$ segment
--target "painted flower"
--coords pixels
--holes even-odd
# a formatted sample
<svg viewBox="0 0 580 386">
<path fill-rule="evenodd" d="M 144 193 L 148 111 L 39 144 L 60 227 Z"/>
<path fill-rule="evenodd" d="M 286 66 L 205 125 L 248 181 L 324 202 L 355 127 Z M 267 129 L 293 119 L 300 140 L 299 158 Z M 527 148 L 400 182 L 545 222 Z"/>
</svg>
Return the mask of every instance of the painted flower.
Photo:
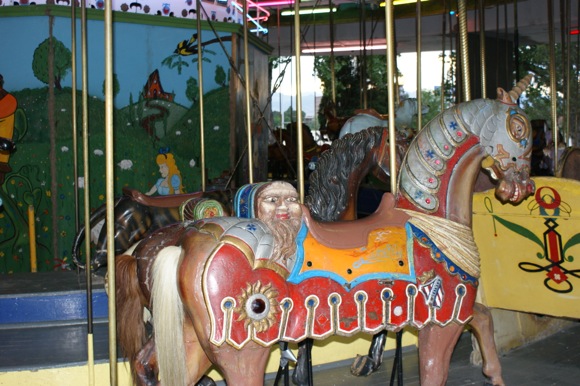
<svg viewBox="0 0 580 386">
<path fill-rule="evenodd" d="M 123 160 L 117 164 L 122 170 L 129 170 L 132 168 L 133 164 L 134 163 L 130 160 Z"/>
</svg>

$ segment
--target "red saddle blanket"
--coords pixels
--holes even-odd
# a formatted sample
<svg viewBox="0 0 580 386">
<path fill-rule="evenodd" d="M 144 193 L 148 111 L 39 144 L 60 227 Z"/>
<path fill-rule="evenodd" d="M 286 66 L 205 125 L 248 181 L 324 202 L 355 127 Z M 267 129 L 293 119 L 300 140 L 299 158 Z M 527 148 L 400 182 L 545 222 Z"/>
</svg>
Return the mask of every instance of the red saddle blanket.
<svg viewBox="0 0 580 386">
<path fill-rule="evenodd" d="M 360 332 L 374 334 L 384 329 L 395 331 L 409 325 L 419 329 L 432 323 L 442 326 L 451 323 L 465 324 L 470 319 L 477 289 L 477 280 L 464 272 L 439 250 L 435 244 L 417 227 L 408 224 L 393 238 L 385 238 L 392 243 L 378 242 L 380 234 L 371 235 L 369 245 L 364 249 L 336 251 L 324 249 L 305 233 L 299 236 L 300 247 L 290 276 L 286 280 L 275 270 L 267 268 L 254 268 L 244 252 L 232 244 L 220 244 L 207 263 L 203 278 L 203 287 L 211 320 L 211 342 L 216 345 L 229 344 L 240 349 L 251 340 L 267 347 L 279 341 L 297 342 L 306 338 L 323 339 L 332 335 L 350 336 Z M 342 254 L 336 264 L 332 264 L 333 258 L 330 252 Z"/>
</svg>

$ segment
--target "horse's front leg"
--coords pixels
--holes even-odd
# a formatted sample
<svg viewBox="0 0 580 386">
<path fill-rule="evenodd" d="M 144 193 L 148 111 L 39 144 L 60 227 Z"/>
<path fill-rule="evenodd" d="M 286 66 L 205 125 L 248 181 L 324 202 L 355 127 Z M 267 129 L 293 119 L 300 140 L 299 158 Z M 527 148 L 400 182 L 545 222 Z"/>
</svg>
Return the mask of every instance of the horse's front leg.
<svg viewBox="0 0 580 386">
<path fill-rule="evenodd" d="M 215 386 L 216 384 L 213 379 L 203 374 L 211 367 L 211 362 L 202 347 L 196 334 L 192 323 L 187 320 L 184 324 L 184 336 L 186 355 L 186 360 L 188 384 L 192 384 L 196 381 L 195 386 Z"/>
<path fill-rule="evenodd" d="M 363 356 L 358 354 L 351 366 L 351 374 L 358 376 L 367 376 L 380 368 L 383 358 L 387 336 L 387 332 L 386 330 L 374 335 L 367 355 Z"/>
<path fill-rule="evenodd" d="M 450 360 L 456 343 L 462 331 L 464 326 L 459 324 L 452 323 L 444 327 L 434 325 L 430 325 L 423 328 L 418 332 L 419 342 L 419 359 L 420 385 L 439 386 L 444 386 L 448 376 Z"/>
<path fill-rule="evenodd" d="M 493 319 L 490 310 L 485 306 L 479 303 L 475 303 L 473 317 L 469 324 L 472 328 L 473 333 L 478 341 L 482 356 L 483 362 L 483 373 L 490 380 L 492 385 L 503 386 L 505 384 L 501 374 L 501 367 L 494 339 L 494 330 Z"/>
</svg>

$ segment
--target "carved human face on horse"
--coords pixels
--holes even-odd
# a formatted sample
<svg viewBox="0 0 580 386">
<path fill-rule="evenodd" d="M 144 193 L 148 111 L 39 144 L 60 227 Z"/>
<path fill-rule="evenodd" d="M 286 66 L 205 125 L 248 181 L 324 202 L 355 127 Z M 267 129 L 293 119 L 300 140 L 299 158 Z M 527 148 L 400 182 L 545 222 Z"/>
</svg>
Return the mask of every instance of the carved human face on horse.
<svg viewBox="0 0 580 386">
<path fill-rule="evenodd" d="M 274 239 L 274 245 L 271 259 L 283 265 L 289 265 L 288 259 L 294 255 L 296 250 L 295 238 L 301 226 L 302 210 L 296 189 L 290 183 L 279 181 L 275 181 L 270 183 L 250 184 L 243 187 L 237 192 L 235 203 L 237 217 L 257 218 L 263 221 L 271 232 Z"/>
</svg>

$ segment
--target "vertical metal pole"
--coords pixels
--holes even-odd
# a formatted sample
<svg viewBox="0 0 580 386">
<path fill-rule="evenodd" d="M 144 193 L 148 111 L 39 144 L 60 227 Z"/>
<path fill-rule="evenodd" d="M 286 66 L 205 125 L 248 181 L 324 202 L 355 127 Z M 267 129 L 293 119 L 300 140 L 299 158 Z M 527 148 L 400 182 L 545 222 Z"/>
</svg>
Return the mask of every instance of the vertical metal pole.
<svg viewBox="0 0 580 386">
<path fill-rule="evenodd" d="M 565 72 L 566 80 L 566 99 L 565 126 L 565 130 L 563 134 L 566 146 L 570 146 L 570 125 L 571 103 L 571 86 L 572 82 L 571 75 L 571 39 L 570 35 L 571 19 L 571 5 L 570 0 L 566 0 L 566 14 L 565 18 L 566 22 L 566 68 Z"/>
<path fill-rule="evenodd" d="M 197 0 L 196 4 L 197 10 L 197 37 L 198 71 L 199 108 L 200 114 L 199 120 L 200 126 L 200 143 L 201 183 L 202 192 L 206 190 L 206 170 L 205 147 L 204 122 L 204 111 L 203 66 L 202 40 L 201 17 L 199 17 L 201 10 L 201 0 Z"/>
<path fill-rule="evenodd" d="M 514 0 L 513 6 L 514 10 L 514 59 L 515 75 L 516 82 L 521 79 L 519 67 L 520 63 L 519 54 L 519 38 L 518 15 L 518 5 L 517 0 Z"/>
<path fill-rule="evenodd" d="M 487 98 L 486 89 L 487 80 L 486 79 L 486 67 L 485 30 L 485 0 L 479 0 L 479 11 L 480 41 L 480 56 L 481 78 L 481 98 Z"/>
<path fill-rule="evenodd" d="M 301 109 L 302 107 L 301 84 L 301 59 L 300 44 L 301 40 L 300 35 L 300 26 L 299 1 L 294 2 L 294 27 L 295 25 L 294 34 L 294 39 L 296 63 L 296 105 L 297 117 L 296 121 L 297 129 L 296 128 L 297 136 L 297 147 L 298 188 L 299 196 L 301 202 L 304 202 L 304 167 L 302 121 Z M 331 14 L 332 12 L 332 4 L 331 6 Z"/>
<path fill-rule="evenodd" d="M 81 60 L 82 92 L 81 96 L 82 116 L 83 163 L 84 191 L 84 217 L 85 235 L 90 235 L 91 226 L 90 221 L 90 184 L 89 171 L 88 114 L 88 79 L 87 30 L 86 2 L 81 2 Z M 85 254 L 86 260 L 85 265 L 87 296 L 87 338 L 89 378 L 89 385 L 95 385 L 94 364 L 93 331 L 92 292 L 92 282 L 90 256 L 91 250 L 88 236 L 85 245 Z M 72 91 L 76 94 L 76 86 Z M 73 52 L 77 48 L 73 45 Z"/>
<path fill-rule="evenodd" d="M 460 43 L 462 67 L 463 83 L 463 91 L 464 101 L 466 102 L 471 100 L 470 76 L 469 65 L 468 45 L 467 28 L 466 7 L 465 0 L 458 0 L 458 13 L 459 21 Z"/>
<path fill-rule="evenodd" d="M 108 281 L 109 337 L 110 386 L 117 386 L 117 356 L 116 333 L 116 307 L 115 284 L 114 223 L 114 160 L 113 131 L 113 53 L 112 0 L 106 0 L 104 15 L 105 43 L 105 130 L 106 194 L 107 257 Z"/>
<path fill-rule="evenodd" d="M 553 26 L 553 0 L 548 0 L 547 4 L 548 8 L 548 22 L 549 42 L 550 64 L 549 68 L 550 78 L 551 111 L 552 119 L 552 130 L 554 151 L 553 168 L 554 175 L 558 167 L 558 136 L 557 113 L 557 91 L 555 63 L 555 44 Z"/>
<path fill-rule="evenodd" d="M 71 119 L 73 147 L 73 162 L 74 194 L 75 216 L 75 231 L 78 231 L 79 227 L 79 202 L 78 179 L 78 147 L 77 124 L 77 96 L 76 92 L 77 88 L 77 73 L 76 50 L 76 3 L 74 0 L 71 5 L 71 45 L 72 49 L 71 62 L 71 105 L 72 115 Z"/>
<path fill-rule="evenodd" d="M 421 0 L 417 0 L 416 7 L 416 40 L 417 50 L 416 48 L 417 56 L 417 108 L 418 112 L 417 117 L 417 128 L 419 131 L 422 127 L 422 85 L 421 80 L 422 76 L 422 55 L 421 22 Z"/>
<path fill-rule="evenodd" d="M 245 90 L 246 109 L 245 113 L 246 117 L 246 127 L 248 146 L 247 145 L 248 153 L 249 183 L 253 183 L 254 179 L 253 174 L 253 163 L 252 128 L 250 84 L 251 84 L 250 77 L 249 61 L 248 26 L 247 16 L 248 12 L 248 7 L 247 0 L 244 0 L 243 11 L 243 17 L 244 21 L 243 25 L 244 47 L 244 68 Z"/>
<path fill-rule="evenodd" d="M 333 12 L 331 11 L 329 15 L 330 49 L 331 47 L 330 58 L 331 82 L 331 92 L 333 105 L 336 106 L 336 92 L 335 71 L 335 67 L 334 44 L 334 19 Z M 331 0 L 329 0 L 329 8 L 332 10 L 333 4 Z"/>
<path fill-rule="evenodd" d="M 362 101 L 361 106 L 363 109 L 367 109 L 368 103 L 367 80 L 367 60 L 366 37 L 366 5 L 365 0 L 361 0 L 361 16 L 359 20 L 361 41 L 360 48 L 362 55 L 360 77 L 361 93 L 361 97 Z"/>
<path fill-rule="evenodd" d="M 389 132 L 390 175 L 390 187 L 391 193 L 396 194 L 397 190 L 396 140 L 395 133 L 395 69 L 396 65 L 394 51 L 395 53 L 394 29 L 393 0 L 387 0 L 385 6 L 385 22 L 386 30 L 387 52 L 387 68 L 388 90 L 388 110 Z"/>
<path fill-rule="evenodd" d="M 445 106 L 445 49 L 446 27 L 447 14 L 446 16 L 447 10 L 445 6 L 444 7 L 443 17 L 442 24 L 442 57 L 441 80 L 441 85 L 440 106 L 440 110 L 443 111 Z M 450 57 L 451 59 L 451 54 Z"/>
</svg>

